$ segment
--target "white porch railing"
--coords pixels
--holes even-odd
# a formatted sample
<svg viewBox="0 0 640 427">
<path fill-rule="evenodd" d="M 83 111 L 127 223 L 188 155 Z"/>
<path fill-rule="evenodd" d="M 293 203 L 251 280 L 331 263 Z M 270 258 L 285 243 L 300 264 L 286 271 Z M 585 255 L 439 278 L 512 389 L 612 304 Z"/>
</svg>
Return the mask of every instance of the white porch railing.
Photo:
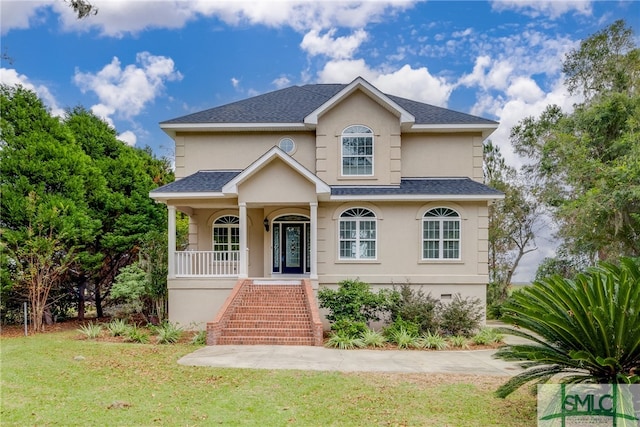
<svg viewBox="0 0 640 427">
<path fill-rule="evenodd" d="M 193 277 L 216 276 L 237 276 L 239 271 L 239 251 L 177 251 L 175 254 L 175 271 L 176 277 Z"/>
</svg>

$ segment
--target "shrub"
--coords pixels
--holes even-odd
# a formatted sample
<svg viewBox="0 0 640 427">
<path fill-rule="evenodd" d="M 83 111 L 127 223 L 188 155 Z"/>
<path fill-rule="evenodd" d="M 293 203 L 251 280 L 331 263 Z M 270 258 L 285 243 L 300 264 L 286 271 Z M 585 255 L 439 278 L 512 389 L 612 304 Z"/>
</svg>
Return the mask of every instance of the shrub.
<svg viewBox="0 0 640 427">
<path fill-rule="evenodd" d="M 448 346 L 447 340 L 443 336 L 439 335 L 441 334 L 428 332 L 422 336 L 418 339 L 418 343 L 421 348 L 426 348 L 438 350 L 445 350 Z"/>
<path fill-rule="evenodd" d="M 146 272 L 140 267 L 139 263 L 134 263 L 121 269 L 115 280 L 110 292 L 110 297 L 115 301 L 119 301 L 124 303 L 123 308 L 126 314 L 141 313 L 144 305 L 143 299 L 147 294 L 148 281 Z"/>
<path fill-rule="evenodd" d="M 337 332 L 332 334 L 326 343 L 326 346 L 334 348 L 345 349 L 349 349 L 360 348 L 365 347 L 364 343 L 361 338 L 357 337 L 349 336 L 342 332 Z"/>
<path fill-rule="evenodd" d="M 206 330 L 201 330 L 196 332 L 193 336 L 191 340 L 191 344 L 194 345 L 206 345 L 206 342 L 207 334 Z"/>
<path fill-rule="evenodd" d="M 373 321 L 379 321 L 390 308 L 394 302 L 395 294 L 388 290 L 382 290 L 377 293 L 372 292 L 369 284 L 356 280 L 345 280 L 340 282 L 337 290 L 326 288 L 321 289 L 318 293 L 319 304 L 321 308 L 327 308 L 329 312 L 327 319 L 333 322 L 345 318 L 354 321 L 367 323 Z"/>
<path fill-rule="evenodd" d="M 103 327 L 99 324 L 90 322 L 90 323 L 81 326 L 76 330 L 83 335 L 88 339 L 94 339 L 100 336 Z"/>
<path fill-rule="evenodd" d="M 451 302 L 442 304 L 440 310 L 440 328 L 445 335 L 463 335 L 467 337 L 471 336 L 478 328 L 483 317 L 482 306 L 481 302 L 476 298 L 462 298 L 460 294 L 456 294 Z"/>
<path fill-rule="evenodd" d="M 416 348 L 420 346 L 419 343 L 418 338 L 416 335 L 409 332 L 402 327 L 398 329 L 394 329 L 388 336 L 388 340 L 396 344 L 399 349 L 402 349 L 414 347 Z"/>
<path fill-rule="evenodd" d="M 557 376 L 560 383 L 640 383 L 638 368 L 640 361 L 640 259 L 622 258 L 619 266 L 609 263 L 602 263 L 579 274 L 572 280 L 556 275 L 536 281 L 531 285 L 512 295 L 513 301 L 506 306 L 502 320 L 518 328 L 505 328 L 499 331 L 528 339 L 531 343 L 504 346 L 496 352 L 496 357 L 510 361 L 521 361 L 526 370 L 515 376 L 497 390 L 498 397 L 505 397 L 523 385 L 533 381 L 544 383 Z"/>
<path fill-rule="evenodd" d="M 486 345 L 503 342 L 503 335 L 493 328 L 487 327 L 483 328 L 471 338 L 473 342 L 478 345 Z"/>
<path fill-rule="evenodd" d="M 149 342 L 149 333 L 145 330 L 133 324 L 128 330 L 126 335 L 127 341 L 144 344 Z"/>
<path fill-rule="evenodd" d="M 383 347 L 387 340 L 383 334 L 379 332 L 375 331 L 371 329 L 368 329 L 361 334 L 361 339 L 365 347 Z"/>
<path fill-rule="evenodd" d="M 172 344 L 176 343 L 180 339 L 182 335 L 183 329 L 179 327 L 175 324 L 168 321 L 164 321 L 159 325 L 154 328 L 155 332 L 158 337 L 158 344 Z"/>
<path fill-rule="evenodd" d="M 400 287 L 397 300 L 391 309 L 392 319 L 400 317 L 415 323 L 419 326 L 420 333 L 433 332 L 438 331 L 438 325 L 437 310 L 440 302 L 434 298 L 429 294 L 425 294 L 421 289 L 416 289 L 409 285 L 405 284 Z"/>
<path fill-rule="evenodd" d="M 388 339 L 391 339 L 393 335 L 399 331 L 399 330 L 403 330 L 410 335 L 416 339 L 420 334 L 420 330 L 419 325 L 411 321 L 407 321 L 400 317 L 398 317 L 394 322 L 383 329 L 384 336 Z"/>
<path fill-rule="evenodd" d="M 331 330 L 337 333 L 341 333 L 347 336 L 355 338 L 361 336 L 364 332 L 368 330 L 367 325 L 363 322 L 359 321 L 355 321 L 345 318 L 340 318 L 334 322 L 331 326 Z"/>
<path fill-rule="evenodd" d="M 453 347 L 458 348 L 468 348 L 468 340 L 466 337 L 459 335 L 455 335 L 457 336 L 453 336 L 449 337 L 449 342 Z"/>
<path fill-rule="evenodd" d="M 123 336 L 127 333 L 129 326 L 124 319 L 115 319 L 108 323 L 106 327 L 109 332 L 111 336 L 115 337 L 119 336 Z"/>
</svg>

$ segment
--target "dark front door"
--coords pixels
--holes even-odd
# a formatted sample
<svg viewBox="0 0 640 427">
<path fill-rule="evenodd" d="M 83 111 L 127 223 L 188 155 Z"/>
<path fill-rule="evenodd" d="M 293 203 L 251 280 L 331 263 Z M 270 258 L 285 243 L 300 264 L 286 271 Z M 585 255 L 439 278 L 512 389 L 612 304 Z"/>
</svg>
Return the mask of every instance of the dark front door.
<svg viewBox="0 0 640 427">
<path fill-rule="evenodd" d="M 305 253 L 304 248 L 304 224 L 288 224 L 284 223 L 282 227 L 282 274 L 303 274 L 304 270 L 304 259 L 303 257 Z"/>
</svg>

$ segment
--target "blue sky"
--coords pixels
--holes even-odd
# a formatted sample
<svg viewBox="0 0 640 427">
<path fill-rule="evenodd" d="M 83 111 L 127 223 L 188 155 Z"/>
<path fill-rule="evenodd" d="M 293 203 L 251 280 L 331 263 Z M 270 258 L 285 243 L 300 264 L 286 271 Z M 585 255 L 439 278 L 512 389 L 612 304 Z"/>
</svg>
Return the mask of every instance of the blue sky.
<svg viewBox="0 0 640 427">
<path fill-rule="evenodd" d="M 91 109 L 115 127 L 123 141 L 141 147 L 150 146 L 158 156 L 173 156 L 172 140 L 159 129 L 158 122 L 291 85 L 314 83 L 347 83 L 360 75 L 384 92 L 497 120 L 502 125 L 490 138 L 499 145 L 508 161 L 515 166 L 523 162 L 511 153 L 508 139 L 509 129 L 522 118 L 539 114 L 548 104 L 555 103 L 568 110 L 578 99 L 570 98 L 562 84 L 561 66 L 564 55 L 587 37 L 622 18 L 640 36 L 640 1 L 536 1 L 516 0 L 494 1 L 286 1 L 282 0 L 220 1 L 203 0 L 181 1 L 91 0 L 99 14 L 79 21 L 64 0 L 0 1 L 2 53 L 11 59 L 1 61 L 0 80 L 4 83 L 20 83 L 36 91 L 55 114 L 63 115 L 65 108 L 81 105 Z"/>
</svg>

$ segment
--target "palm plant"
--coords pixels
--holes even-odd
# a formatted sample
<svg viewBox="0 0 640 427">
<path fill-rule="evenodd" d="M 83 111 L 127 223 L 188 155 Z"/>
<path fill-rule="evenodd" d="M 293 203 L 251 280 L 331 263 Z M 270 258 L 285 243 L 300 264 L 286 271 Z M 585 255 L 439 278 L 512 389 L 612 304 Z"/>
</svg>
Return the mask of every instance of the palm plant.
<svg viewBox="0 0 640 427">
<path fill-rule="evenodd" d="M 558 374 L 560 383 L 640 383 L 640 261 L 622 257 L 619 266 L 608 263 L 601 263 L 576 276 L 574 280 L 566 279 L 557 275 L 537 281 L 533 285 L 514 294 L 511 302 L 506 305 L 503 320 L 517 328 L 502 328 L 500 332 L 526 338 L 530 343 L 505 346 L 498 350 L 496 357 L 510 361 L 520 361 L 525 371 L 515 376 L 497 390 L 498 397 L 505 397 L 526 383 L 533 382 L 542 384 Z"/>
</svg>

